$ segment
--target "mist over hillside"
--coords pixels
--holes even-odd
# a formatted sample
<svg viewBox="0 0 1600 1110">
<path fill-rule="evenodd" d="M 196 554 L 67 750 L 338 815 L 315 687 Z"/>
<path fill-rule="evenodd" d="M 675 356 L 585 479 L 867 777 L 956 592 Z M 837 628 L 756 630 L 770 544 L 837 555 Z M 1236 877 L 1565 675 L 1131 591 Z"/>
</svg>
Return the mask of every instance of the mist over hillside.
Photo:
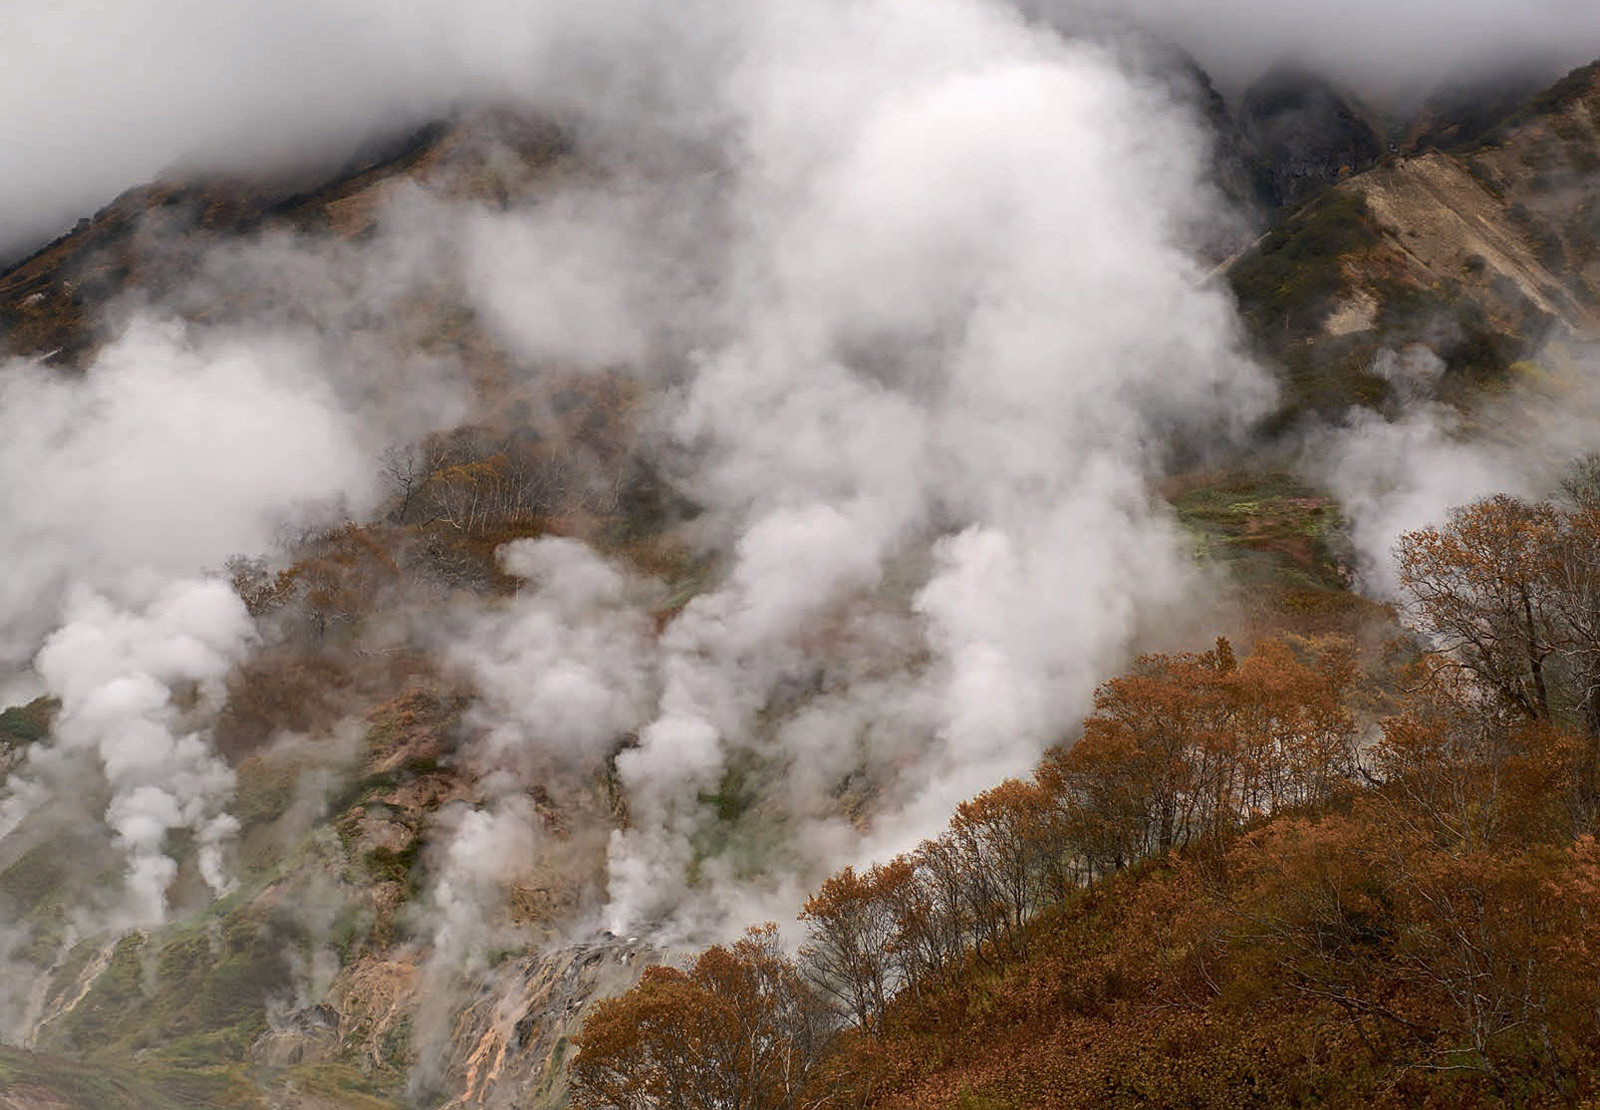
<svg viewBox="0 0 1600 1110">
<path fill-rule="evenodd" d="M 112 5 L 74 2 L 9 10 L 0 26 L 9 47 L 5 92 L 8 172 L 0 203 L 0 254 L 15 255 L 98 209 L 121 191 L 170 170 L 211 169 L 282 173 L 308 181 L 345 162 L 363 141 L 408 130 L 461 104 L 504 100 L 641 135 L 684 122 L 706 106 L 703 87 L 744 46 L 728 30 L 732 7 L 710 2 L 669 10 L 637 0 L 620 0 L 582 8 L 544 3 L 323 0 L 217 6 L 169 0 Z M 1548 0 L 1511 8 L 1493 3 L 1443 4 L 1428 0 L 1335 9 L 1308 2 L 1211 5 L 1175 0 L 1106 5 L 1076 0 L 1034 0 L 1021 8 L 1069 27 L 1141 28 L 1192 52 L 1215 77 L 1237 90 L 1282 61 L 1307 64 L 1372 96 L 1421 95 L 1438 85 L 1528 68 L 1546 80 L 1600 52 L 1600 30 L 1583 4 Z"/>
<path fill-rule="evenodd" d="M 1290 628 L 1375 642 L 1394 630 L 1394 537 L 1497 489 L 1543 495 L 1600 436 L 1595 388 L 1594 74 L 1500 112 L 1425 95 L 1464 70 L 1547 76 L 1600 50 L 1575 11 L 1385 10 L 1380 50 L 1307 4 L 1199 18 L 1183 5 L 1004 4 L 994 0 L 644 4 L 197 5 L 154 3 L 0 15 L 16 55 L 0 240 L 20 260 L 0 276 L 0 453 L 8 573 L 0 589 L 0 942 L 0 1038 L 39 1054 L 1 1063 L 43 1090 L 78 1090 L 72 1058 L 100 1059 L 131 1105 L 561 1104 L 568 1039 L 592 998 L 625 990 L 648 959 L 785 921 L 831 871 L 888 857 L 938 833 L 956 805 L 1071 741 L 1100 684 L 1140 653 Z M 1398 151 L 1407 124 L 1414 134 L 1477 135 L 1478 153 Z"/>
</svg>

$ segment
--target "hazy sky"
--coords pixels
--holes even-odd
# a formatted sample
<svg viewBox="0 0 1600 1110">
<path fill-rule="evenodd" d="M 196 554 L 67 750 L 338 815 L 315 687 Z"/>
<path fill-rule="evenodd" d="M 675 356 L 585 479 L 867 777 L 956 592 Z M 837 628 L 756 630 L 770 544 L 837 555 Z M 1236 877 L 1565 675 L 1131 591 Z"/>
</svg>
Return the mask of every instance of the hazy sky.
<svg viewBox="0 0 1600 1110">
<path fill-rule="evenodd" d="M 1364 90 L 1399 92 L 1526 59 L 1560 69 L 1587 62 L 1600 54 L 1600 6 L 1590 0 L 1343 0 L 1337 4 L 1321 0 L 1118 0 L 1116 7 L 1189 48 L 1207 66 L 1223 77 L 1248 80 L 1261 67 L 1283 57 L 1299 57 Z"/>
<path fill-rule="evenodd" d="M 0 256 L 39 241 L 178 161 L 248 165 L 339 154 L 372 128 L 401 126 L 474 96 L 512 96 L 546 106 L 571 98 L 616 98 L 620 110 L 638 88 L 661 89 L 661 82 L 629 71 L 684 52 L 660 47 L 664 39 L 699 39 L 712 50 L 732 0 L 588 0 L 580 4 L 525 0 L 54 0 L 0 8 Z M 1080 15 L 1087 10 L 1133 18 L 1178 41 L 1228 78 L 1245 77 L 1285 55 L 1301 55 L 1353 83 L 1388 87 L 1424 83 L 1515 56 L 1549 58 L 1552 69 L 1600 55 L 1600 6 L 1590 0 L 1115 0 L 1033 0 L 1027 5 Z M 634 63 L 616 68 L 619 43 Z M 699 68 L 688 67 L 679 76 L 692 82 Z"/>
</svg>

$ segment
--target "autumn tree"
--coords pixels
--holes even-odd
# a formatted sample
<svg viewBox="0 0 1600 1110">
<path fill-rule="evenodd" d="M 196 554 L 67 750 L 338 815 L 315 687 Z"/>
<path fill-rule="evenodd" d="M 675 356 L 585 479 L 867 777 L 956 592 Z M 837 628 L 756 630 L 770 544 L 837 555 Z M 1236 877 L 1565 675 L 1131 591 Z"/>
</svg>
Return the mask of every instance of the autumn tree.
<svg viewBox="0 0 1600 1110">
<path fill-rule="evenodd" d="M 1203 768 L 1197 756 L 1204 750 L 1216 711 L 1211 686 L 1199 672 L 1201 668 L 1231 666 L 1231 651 L 1228 657 L 1204 658 L 1186 654 L 1145 656 L 1136 662 L 1134 673 L 1107 681 L 1095 694 L 1095 712 L 1086 720 L 1078 748 L 1086 749 L 1085 758 L 1101 756 L 1102 773 L 1123 779 L 1120 792 L 1130 805 L 1129 815 L 1143 826 L 1135 854 L 1164 853 L 1187 842 L 1197 830 L 1197 812 L 1205 792 L 1199 789 Z"/>
<path fill-rule="evenodd" d="M 1550 606 L 1564 633 L 1559 646 L 1579 726 L 1590 742 L 1581 753 L 1582 787 L 1591 804 L 1600 797 L 1600 456 L 1589 456 L 1572 468 L 1562 490 L 1560 528 L 1543 565 L 1550 581 Z"/>
<path fill-rule="evenodd" d="M 1525 845 L 1538 841 L 1569 840 L 1584 823 L 1584 801 L 1575 767 L 1586 744 L 1568 728 L 1548 722 L 1526 720 L 1494 700 L 1486 701 L 1460 675 L 1426 659 L 1421 668 L 1424 674 L 1403 710 L 1383 723 L 1381 738 L 1370 749 L 1368 762 L 1382 786 L 1372 800 L 1402 814 L 1407 823 L 1441 846 L 1470 851 L 1503 840 Z"/>
<path fill-rule="evenodd" d="M 1000 946 L 1012 953 L 1020 953 L 1024 946 L 1026 921 L 1045 905 L 1054 887 L 1054 861 L 1062 852 L 1050 820 L 1048 796 L 1037 784 L 1012 779 L 960 804 L 952 820 L 947 836 L 956 853 L 976 941 Z"/>
<path fill-rule="evenodd" d="M 1295 815 L 1245 835 L 1229 852 L 1226 863 L 1228 911 L 1238 923 L 1234 931 L 1235 976 L 1325 1005 L 1346 1016 L 1373 1057 L 1383 1057 L 1396 1030 L 1406 1031 L 1409 1020 L 1382 991 L 1385 955 L 1396 929 L 1380 850 L 1384 840 L 1368 822 L 1340 814 L 1321 819 Z"/>
<path fill-rule="evenodd" d="M 1409 595 L 1407 615 L 1444 661 L 1466 672 L 1483 695 L 1524 719 L 1571 726 L 1585 738 L 1577 754 L 1578 785 L 1589 828 L 1600 815 L 1600 463 L 1591 457 L 1574 468 L 1558 500 L 1534 503 L 1500 495 L 1455 511 L 1444 525 L 1406 534 L 1396 547 L 1402 585 Z"/>
<path fill-rule="evenodd" d="M 1076 746 L 1047 754 L 1035 776 L 1063 849 L 1077 854 L 1087 879 L 1106 874 L 1148 855 L 1160 855 L 1195 841 L 1230 835 L 1252 820 L 1291 807 L 1317 806 L 1348 787 L 1354 770 L 1354 722 L 1344 702 L 1355 673 L 1349 647 L 1341 642 L 1263 641 L 1241 661 L 1224 638 L 1210 652 L 1143 656 L 1132 673 L 1106 682 L 1096 694 L 1095 707 Z"/>
<path fill-rule="evenodd" d="M 319 640 L 335 627 L 351 623 L 381 607 L 386 592 L 400 584 L 401 570 L 389 548 L 392 538 L 381 528 L 348 521 L 333 527 L 308 530 L 290 544 L 292 563 L 275 570 L 266 560 L 235 555 L 226 564 L 232 587 L 254 618 L 277 613 L 297 613 Z"/>
<path fill-rule="evenodd" d="M 896 864 L 910 872 L 908 881 L 888 886 L 884 892 L 895 914 L 896 929 L 892 948 L 903 978 L 914 994 L 945 980 L 962 964 L 971 935 L 962 861 L 947 837 L 925 840 L 914 853 L 897 859 Z"/>
<path fill-rule="evenodd" d="M 400 569 L 375 530 L 349 523 L 317 535 L 303 546 L 300 558 L 283 574 L 318 639 L 335 627 L 347 624 L 374 610 L 382 593 L 399 582 Z"/>
<path fill-rule="evenodd" d="M 902 889 L 913 882 L 913 864 L 904 858 L 860 872 L 849 866 L 829 879 L 805 903 L 799 918 L 809 926 L 809 941 L 800 950 L 801 965 L 810 980 L 839 1003 L 860 1028 L 870 1030 L 876 1025 L 894 991 L 904 982 L 904 968 L 899 958 L 900 908 L 904 903 Z"/>
<path fill-rule="evenodd" d="M 1057 872 L 1087 885 L 1115 873 L 1142 858 L 1148 842 L 1149 806 L 1139 765 L 1142 761 L 1126 736 L 1103 736 L 1094 743 L 1048 751 L 1036 771 L 1036 778 L 1051 808 L 1051 820 L 1063 852 L 1055 864 Z"/>
<path fill-rule="evenodd" d="M 527 524 L 559 510 L 575 492 L 571 455 L 530 430 L 504 431 L 471 425 L 396 452 L 387 458 L 385 472 L 390 481 L 394 501 L 393 514 L 397 521 L 417 520 L 423 525 L 442 524 L 460 533 L 485 533 Z"/>
<path fill-rule="evenodd" d="M 233 589 L 252 617 L 260 617 L 274 611 L 292 599 L 295 591 L 296 576 L 286 570 L 273 570 L 264 558 L 236 554 L 228 559 L 225 565 Z"/>
<path fill-rule="evenodd" d="M 687 970 L 658 966 L 647 968 L 639 983 L 623 996 L 598 1002 L 585 1020 L 571 1074 L 573 1105 L 586 1110 L 792 1110 L 808 1105 L 806 1091 L 834 1027 L 832 1017 L 779 946 L 775 925 L 754 929 L 733 945 L 708 948 Z"/>
<path fill-rule="evenodd" d="M 1500 495 L 1454 511 L 1445 525 L 1406 533 L 1396 548 L 1400 583 L 1408 596 L 1407 614 L 1415 627 L 1456 664 L 1469 672 L 1483 689 L 1514 711 L 1530 719 L 1549 719 L 1552 712 L 1550 662 L 1565 639 L 1552 589 L 1552 560 L 1562 527 L 1554 507 Z"/>
</svg>

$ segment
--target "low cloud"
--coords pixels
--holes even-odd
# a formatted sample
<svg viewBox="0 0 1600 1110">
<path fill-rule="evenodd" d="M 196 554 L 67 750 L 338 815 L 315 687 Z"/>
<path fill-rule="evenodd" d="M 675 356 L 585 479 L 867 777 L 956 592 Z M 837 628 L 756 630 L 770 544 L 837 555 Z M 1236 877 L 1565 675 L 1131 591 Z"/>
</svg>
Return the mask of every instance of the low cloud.
<svg viewBox="0 0 1600 1110">
<path fill-rule="evenodd" d="M 1433 375 L 1410 373 L 1400 394 L 1408 403 L 1390 419 L 1369 410 L 1352 410 L 1342 424 L 1315 433 L 1308 448 L 1306 469 L 1340 498 L 1358 552 L 1361 587 L 1385 601 L 1400 598 L 1393 550 L 1402 533 L 1443 522 L 1451 510 L 1498 493 L 1537 498 L 1553 495 L 1573 462 L 1600 449 L 1600 367 L 1590 355 L 1554 348 L 1537 361 L 1547 369 L 1525 369 L 1503 394 L 1488 394 L 1467 412 L 1436 402 L 1426 395 Z M 1380 353 L 1378 371 L 1402 372 L 1407 356 L 1415 363 L 1423 356 Z"/>
</svg>

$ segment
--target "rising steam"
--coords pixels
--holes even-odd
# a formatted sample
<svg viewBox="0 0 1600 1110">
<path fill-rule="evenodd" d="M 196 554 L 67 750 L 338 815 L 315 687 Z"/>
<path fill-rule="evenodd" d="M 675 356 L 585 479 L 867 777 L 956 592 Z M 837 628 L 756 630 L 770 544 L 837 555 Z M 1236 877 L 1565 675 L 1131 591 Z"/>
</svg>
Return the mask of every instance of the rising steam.
<svg viewBox="0 0 1600 1110">
<path fill-rule="evenodd" d="M 480 413 L 472 350 L 435 351 L 405 329 L 413 306 L 446 304 L 480 327 L 495 375 L 533 393 L 553 374 L 625 374 L 638 399 L 638 454 L 696 512 L 673 536 L 701 572 L 688 600 L 623 558 L 572 538 L 519 539 L 499 551 L 514 597 L 472 596 L 447 584 L 397 600 L 386 626 L 472 697 L 450 765 L 468 784 L 437 811 L 423 858 L 430 879 L 409 938 L 432 954 L 438 979 L 479 968 L 506 937 L 510 892 L 540 867 L 583 872 L 570 925 L 699 940 L 792 912 L 808 887 L 837 866 L 907 848 L 942 825 L 955 801 L 1028 767 L 1085 712 L 1096 684 L 1140 647 L 1184 629 L 1208 587 L 1150 486 L 1172 463 L 1239 440 L 1276 399 L 1269 377 L 1244 354 L 1231 300 L 1198 257 L 1234 219 L 1211 184 L 1214 153 L 1195 90 L 1129 59 L 1138 47 L 1070 36 L 1000 0 L 701 0 L 687 5 L 466 2 L 378 6 L 349 1 L 209 11 L 163 1 L 227 48 L 267 27 L 309 78 L 288 83 L 252 53 L 234 100 L 202 104 L 178 77 L 127 107 L 153 158 L 240 167 L 239 119 L 298 119 L 306 95 L 335 106 L 314 148 L 472 100 L 493 99 L 559 121 L 574 153 L 540 188 L 496 199 L 397 186 L 359 239 L 269 233 L 210 251 L 189 282 L 118 306 L 115 337 L 78 378 L 22 361 L 0 368 L 0 457 L 14 480 L 0 494 L 11 572 L 0 586 L 0 688 L 60 699 L 53 732 L 9 778 L 0 805 L 0 837 L 50 821 L 53 798 L 116 855 L 123 886 L 84 928 L 154 926 L 174 913 L 173 887 L 188 857 L 211 894 L 229 889 L 232 772 L 208 739 L 224 680 L 264 635 L 218 572 L 230 554 L 273 553 L 287 520 L 369 519 L 381 509 L 380 457 Z M 1396 473 L 1438 440 L 1435 423 L 1351 426 L 1321 446 L 1373 549 L 1413 508 L 1396 508 Z M 160 168 L 145 152 L 117 145 L 84 160 L 76 201 Z M 0 235 L 34 235 L 65 170 L 45 164 L 33 185 L 0 188 L 28 217 Z M 593 819 L 555 833 L 545 804 Z M 86 138 L 128 124 L 114 115 L 85 123 Z M 225 48 L 189 78 L 214 84 Z M 53 8 L 33 19 L 37 34 L 62 30 Z M 621 795 L 601 818 L 597 783 Z"/>
<path fill-rule="evenodd" d="M 518 799 L 559 774 L 591 774 L 614 756 L 629 822 L 609 845 L 609 921 L 720 929 L 755 897 L 783 906 L 819 874 L 862 853 L 905 845 L 935 828 L 952 801 L 1031 762 L 1081 712 L 1096 681 L 1128 653 L 1143 620 L 1169 622 L 1198 584 L 1147 484 L 1171 449 L 1237 434 L 1272 401 L 1264 375 L 1241 356 L 1228 298 L 1205 280 L 1193 248 L 1222 211 L 1208 184 L 1210 140 L 1179 95 L 1125 72 L 1118 53 L 1044 29 L 998 3 L 950 0 L 917 6 L 748 4 L 667 38 L 679 54 L 629 77 L 650 89 L 595 87 L 591 103 L 561 103 L 599 176 L 505 211 L 397 192 L 373 238 L 357 249 L 277 236 L 216 252 L 175 304 L 251 289 L 255 316 L 214 332 L 136 320 L 76 384 L 17 366 L 8 385 L 14 467 L 44 477 L 36 493 L 10 492 L 25 567 L 7 603 L 13 658 L 24 658 L 63 619 L 34 664 L 41 685 L 64 702 L 56 742 L 37 761 L 94 750 L 111 793 L 103 818 L 128 857 L 139 921 L 159 919 L 176 862 L 164 852 L 172 828 L 195 833 L 207 881 L 221 888 L 229 773 L 203 745 L 216 680 L 250 646 L 249 628 L 220 585 L 193 577 L 233 553 L 268 547 L 272 523 L 310 502 L 370 506 L 378 450 L 426 424 L 395 409 L 426 371 L 459 382 L 449 364 L 394 369 L 351 322 L 423 295 L 464 297 L 524 366 L 631 367 L 654 390 L 655 461 L 704 512 L 692 535 L 721 568 L 716 585 L 655 632 L 659 588 L 565 539 L 514 544 L 503 561 L 526 585 L 509 607 L 484 609 L 437 647 L 478 692 L 470 759 L 485 811 L 439 822 L 450 879 L 436 890 L 442 948 L 466 945 L 462 909 L 510 874 L 469 864 L 491 842 L 536 843 L 538 818 Z M 640 42 L 617 26 L 530 15 L 608 55 L 620 74 Z M 25 769 L 13 782 L 13 810 L 39 777 Z"/>
</svg>

